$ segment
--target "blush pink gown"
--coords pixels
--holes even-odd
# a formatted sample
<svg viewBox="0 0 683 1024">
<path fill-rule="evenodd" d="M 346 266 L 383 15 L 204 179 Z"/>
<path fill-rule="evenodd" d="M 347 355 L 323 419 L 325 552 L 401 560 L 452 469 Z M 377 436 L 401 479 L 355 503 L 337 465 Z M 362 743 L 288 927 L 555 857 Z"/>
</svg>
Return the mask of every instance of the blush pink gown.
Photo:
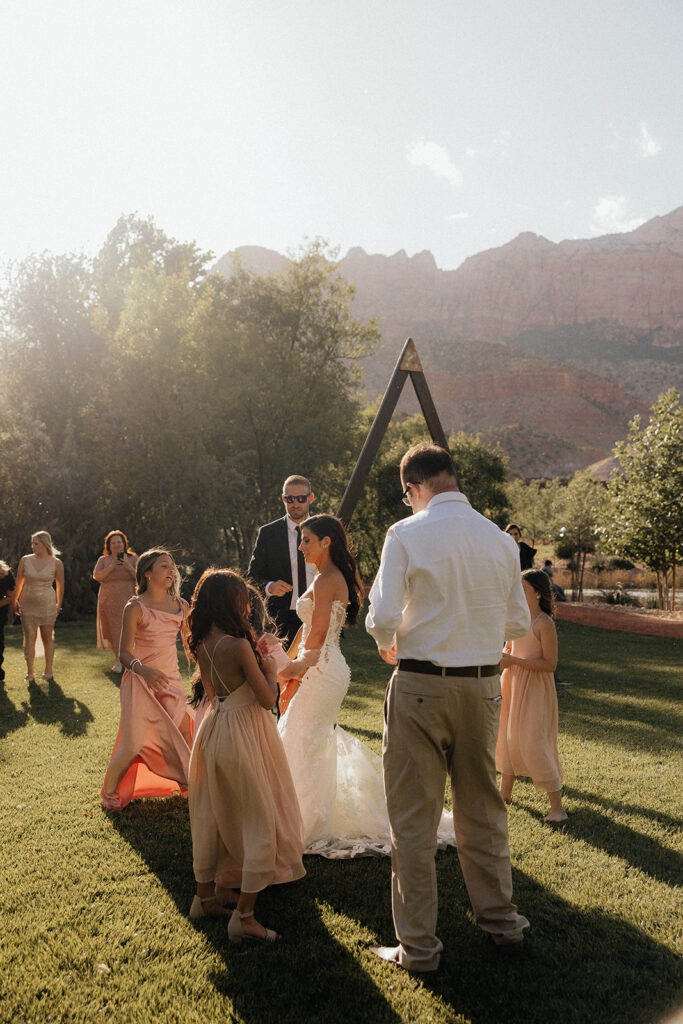
<svg viewBox="0 0 683 1024">
<path fill-rule="evenodd" d="M 118 732 L 101 795 L 101 805 L 110 810 L 121 810 L 133 799 L 145 797 L 161 797 L 179 793 L 187 795 L 190 748 L 180 732 L 184 717 L 194 715 L 188 704 L 178 666 L 176 644 L 184 613 L 181 607 L 174 613 L 150 609 L 140 602 L 141 616 L 136 633 L 133 653 L 142 663 L 159 669 L 173 683 L 169 689 L 158 693 L 152 691 L 142 677 L 126 670 L 122 678 L 120 693 L 121 714 Z"/>
<path fill-rule="evenodd" d="M 556 792 L 562 788 L 563 774 L 558 751 L 558 705 L 553 673 L 533 671 L 517 664 L 504 669 L 501 678 L 502 703 L 495 760 L 497 770 L 503 774 L 530 777 L 537 788 L 546 792 Z M 542 645 L 534 630 L 544 612 L 534 619 L 529 631 L 523 637 L 512 642 L 511 655 L 529 660 L 535 660 L 543 657 Z"/>
<path fill-rule="evenodd" d="M 135 580 L 127 569 L 111 556 L 103 555 L 99 559 L 94 569 L 94 573 L 105 570 L 115 561 L 114 567 L 107 579 L 101 582 L 99 586 L 97 609 L 97 648 L 114 650 L 117 660 L 119 652 L 123 611 L 126 604 L 135 594 Z M 129 563 L 134 567 L 137 562 L 137 556 L 128 556 Z"/>
<path fill-rule="evenodd" d="M 260 705 L 247 681 L 230 693 L 218 673 L 211 658 L 212 681 L 217 696 L 206 707 L 202 723 L 197 732 L 191 755 L 189 781 L 189 809 L 192 835 L 194 872 L 197 882 L 215 881 L 223 886 L 240 888 L 245 892 L 258 892 L 267 886 L 297 880 L 305 874 L 302 859 L 304 843 L 302 822 L 294 786 L 274 716 Z"/>
</svg>

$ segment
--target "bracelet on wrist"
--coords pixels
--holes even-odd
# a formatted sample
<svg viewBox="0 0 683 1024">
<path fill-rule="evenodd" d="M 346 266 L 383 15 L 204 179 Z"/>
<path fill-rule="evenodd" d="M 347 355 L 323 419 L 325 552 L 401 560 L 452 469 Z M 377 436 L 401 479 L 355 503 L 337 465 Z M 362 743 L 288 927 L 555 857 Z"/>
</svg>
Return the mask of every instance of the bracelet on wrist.
<svg viewBox="0 0 683 1024">
<path fill-rule="evenodd" d="M 138 665 L 140 670 L 142 668 L 142 664 L 140 660 L 134 657 L 129 664 L 129 670 L 136 674 L 140 674 L 141 673 L 133 666 Z"/>
</svg>

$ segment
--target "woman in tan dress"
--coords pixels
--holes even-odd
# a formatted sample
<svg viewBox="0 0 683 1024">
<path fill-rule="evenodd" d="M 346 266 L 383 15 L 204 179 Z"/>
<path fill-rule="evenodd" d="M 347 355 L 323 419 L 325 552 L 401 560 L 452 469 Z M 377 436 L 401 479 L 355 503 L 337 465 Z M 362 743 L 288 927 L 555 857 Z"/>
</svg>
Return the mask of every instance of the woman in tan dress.
<svg viewBox="0 0 683 1024">
<path fill-rule="evenodd" d="M 94 568 L 93 577 L 100 585 L 97 608 L 97 648 L 113 650 L 115 654 L 115 663 L 112 667 L 112 671 L 118 673 L 124 671 L 119 658 L 123 611 L 126 604 L 135 594 L 135 587 L 137 556 L 130 548 L 126 535 L 121 530 L 113 530 L 105 536 L 103 552 Z"/>
<path fill-rule="evenodd" d="M 275 661 L 258 653 L 257 638 L 249 620 L 249 595 L 244 580 L 232 570 L 208 569 L 195 588 L 188 623 L 188 646 L 198 665 L 198 676 L 211 703 L 193 743 L 189 773 L 189 806 L 197 891 L 189 917 L 222 916 L 228 913 L 222 901 L 237 903 L 227 928 L 230 941 L 239 942 L 243 938 L 273 940 L 278 937 L 253 917 L 258 893 L 267 886 L 291 881 L 303 877 L 303 828 L 293 781 L 271 709 L 276 702 L 277 688 Z"/>
<path fill-rule="evenodd" d="M 544 820 L 554 825 L 568 819 L 561 800 L 563 773 L 558 751 L 558 705 L 553 675 L 557 662 L 557 636 L 553 620 L 554 608 L 549 578 L 542 570 L 528 570 L 522 573 L 522 584 L 531 616 L 531 627 L 525 636 L 507 645 L 501 661 L 502 676 L 501 681 L 502 702 L 496 753 L 496 768 L 501 773 L 500 792 L 506 803 L 510 803 L 516 776 L 530 777 L 537 788 L 547 792 L 551 810 Z"/>
<path fill-rule="evenodd" d="M 39 632 L 45 654 L 45 670 L 42 676 L 44 680 L 53 681 L 54 641 L 54 623 L 61 610 L 64 587 L 64 566 L 57 556 L 60 552 L 54 547 L 50 534 L 46 531 L 37 531 L 31 538 L 32 554 L 23 556 L 19 561 L 14 598 L 14 613 L 20 614 L 23 632 L 23 647 L 27 668 L 26 682 L 34 682 L 34 666 L 36 651 L 36 640 Z"/>
</svg>

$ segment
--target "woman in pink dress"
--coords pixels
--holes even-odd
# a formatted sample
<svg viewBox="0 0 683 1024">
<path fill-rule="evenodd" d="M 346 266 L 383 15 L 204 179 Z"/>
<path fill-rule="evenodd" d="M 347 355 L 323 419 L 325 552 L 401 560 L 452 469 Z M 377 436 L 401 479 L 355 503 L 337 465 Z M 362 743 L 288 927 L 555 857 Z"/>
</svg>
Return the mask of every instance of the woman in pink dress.
<svg viewBox="0 0 683 1024">
<path fill-rule="evenodd" d="M 553 674 L 557 663 L 557 636 L 553 620 L 554 606 L 549 577 L 541 569 L 522 572 L 522 584 L 531 615 L 531 628 L 525 636 L 508 644 L 501 661 L 502 677 L 501 681 L 502 703 L 496 754 L 496 768 L 501 774 L 500 791 L 506 803 L 510 803 L 514 783 L 517 776 L 530 777 L 536 787 L 548 792 L 550 811 L 544 820 L 549 823 L 558 823 L 568 819 L 561 800 L 563 773 L 558 751 L 558 706 Z"/>
<path fill-rule="evenodd" d="M 119 658 L 123 610 L 128 601 L 135 595 L 135 572 L 138 556 L 130 549 L 127 537 L 122 531 L 114 530 L 108 533 L 104 540 L 104 549 L 94 568 L 93 577 L 100 584 L 97 607 L 97 648 L 113 650 L 115 654 L 115 663 L 112 667 L 113 672 L 119 673 L 123 670 Z"/>
<path fill-rule="evenodd" d="M 122 679 L 120 696 L 121 710 L 119 729 L 101 793 L 102 806 L 110 810 L 121 810 L 134 798 L 169 795 L 179 792 L 186 795 L 193 722 L 179 670 L 176 647 L 178 632 L 185 632 L 187 605 L 179 596 L 179 575 L 171 555 L 165 549 L 151 549 L 139 557 L 136 570 L 137 594 L 124 609 L 120 659 L 126 668 Z"/>
<path fill-rule="evenodd" d="M 191 918 L 229 914 L 218 897 L 237 906 L 228 923 L 229 940 L 239 942 L 242 938 L 274 940 L 278 935 L 258 922 L 254 915 L 257 894 L 267 886 L 292 881 L 303 876 L 303 829 L 297 799 L 284 750 L 271 712 L 277 696 L 276 663 L 272 657 L 259 654 L 257 637 L 249 618 L 249 592 L 244 580 L 233 570 L 209 569 L 203 574 L 195 589 L 188 621 L 188 646 L 199 667 L 194 685 L 202 685 L 210 704 L 197 733 L 190 762 L 189 803 L 193 848 L 193 862 L 197 888 L 190 912 Z"/>
</svg>

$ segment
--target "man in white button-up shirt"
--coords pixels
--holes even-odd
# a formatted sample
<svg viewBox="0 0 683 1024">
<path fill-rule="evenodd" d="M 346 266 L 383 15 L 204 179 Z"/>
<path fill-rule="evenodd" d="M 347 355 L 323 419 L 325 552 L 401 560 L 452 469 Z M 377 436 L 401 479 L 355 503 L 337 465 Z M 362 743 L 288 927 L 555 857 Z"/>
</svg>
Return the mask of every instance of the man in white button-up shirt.
<svg viewBox="0 0 683 1024">
<path fill-rule="evenodd" d="M 378 573 L 371 591 L 366 628 L 376 641 L 383 659 L 397 666 L 387 690 L 383 752 L 385 789 L 392 832 L 392 904 L 398 947 L 372 947 L 379 956 L 414 971 L 436 970 L 443 945 L 435 934 L 437 915 L 435 858 L 437 827 L 441 813 L 446 775 L 450 775 L 457 848 L 464 878 L 479 926 L 499 944 L 519 943 L 528 921 L 513 906 L 506 809 L 497 787 L 494 757 L 501 703 L 499 665 L 504 641 L 524 636 L 531 623 L 521 583 L 518 552 L 514 541 L 472 508 L 458 488 L 455 468 L 449 453 L 436 445 L 418 445 L 408 451 L 400 463 L 403 498 L 414 513 L 388 530 Z"/>
</svg>

